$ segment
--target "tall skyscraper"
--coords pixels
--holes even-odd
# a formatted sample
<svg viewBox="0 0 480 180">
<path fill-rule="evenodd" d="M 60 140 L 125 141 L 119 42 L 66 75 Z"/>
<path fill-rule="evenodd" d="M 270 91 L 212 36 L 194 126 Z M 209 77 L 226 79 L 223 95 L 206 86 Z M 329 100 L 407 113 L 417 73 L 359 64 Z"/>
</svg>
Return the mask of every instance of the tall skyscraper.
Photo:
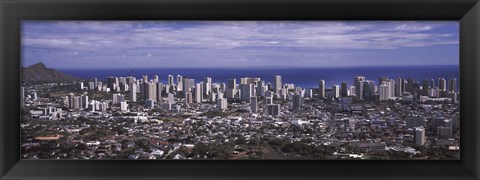
<svg viewBox="0 0 480 180">
<path fill-rule="evenodd" d="M 136 78 L 132 76 L 130 76 L 126 78 L 126 83 L 130 85 L 130 84 L 135 83 L 136 83 Z"/>
<path fill-rule="evenodd" d="M 193 103 L 193 99 L 192 94 L 191 92 L 187 92 L 185 95 L 185 102 L 186 104 L 190 104 Z"/>
<path fill-rule="evenodd" d="M 267 114 L 276 117 L 274 116 L 278 116 L 280 111 L 280 105 L 278 104 L 270 104 L 268 105 L 267 106 Z"/>
<path fill-rule="evenodd" d="M 83 90 L 84 89 L 84 85 L 83 82 L 78 82 L 78 88 L 79 90 Z"/>
<path fill-rule="evenodd" d="M 98 80 L 95 76 L 93 79 L 92 77 L 92 82 L 94 82 L 94 87 L 97 87 L 97 84 Z"/>
<path fill-rule="evenodd" d="M 341 85 L 341 96 L 343 97 L 347 97 L 348 95 L 348 90 L 347 83 L 346 82 L 342 82 Z"/>
<path fill-rule="evenodd" d="M 364 88 L 362 90 L 363 93 L 362 98 L 366 100 L 372 100 L 374 99 L 375 87 L 375 82 L 370 80 L 366 80 L 360 83 L 364 85 L 360 87 Z"/>
<path fill-rule="evenodd" d="M 209 95 L 211 92 L 212 82 L 212 78 L 210 77 L 206 77 L 204 81 L 205 82 L 203 86 L 203 90 L 204 88 L 203 92 L 205 95 Z"/>
<path fill-rule="evenodd" d="M 266 87 L 265 86 L 265 81 L 258 81 L 257 86 L 256 94 L 257 96 L 261 96 L 261 97 L 265 96 Z"/>
<path fill-rule="evenodd" d="M 227 109 L 228 105 L 227 99 L 223 98 L 219 98 L 218 100 L 217 98 L 217 107 L 220 111 L 221 110 Z"/>
<path fill-rule="evenodd" d="M 248 103 L 250 102 L 251 98 L 253 95 L 252 91 L 253 87 L 253 84 L 242 84 L 238 85 L 240 86 L 241 99 L 239 99 Z"/>
<path fill-rule="evenodd" d="M 388 84 L 383 83 L 385 84 L 380 85 L 379 88 L 379 99 L 382 100 L 387 100 L 389 97 L 390 89 L 389 91 L 389 86 L 386 85 Z"/>
<path fill-rule="evenodd" d="M 354 77 L 354 84 L 356 92 L 355 93 L 359 99 L 363 99 L 363 93 L 364 95 L 363 90 L 363 81 L 365 81 L 365 77 L 363 76 L 358 76 Z"/>
<path fill-rule="evenodd" d="M 419 127 L 418 126 L 415 130 L 415 143 L 418 145 L 424 146 L 422 145 L 424 145 L 426 140 L 425 137 L 425 130 L 423 126 Z"/>
<path fill-rule="evenodd" d="M 429 91 L 431 87 L 431 84 L 430 79 L 424 79 L 422 83 L 422 94 L 423 96 L 427 96 L 429 95 Z"/>
<path fill-rule="evenodd" d="M 120 86 L 119 85 L 119 82 L 117 77 L 115 77 L 109 76 L 111 77 L 107 77 L 107 88 L 110 88 L 110 91 L 114 91 L 116 87 Z"/>
<path fill-rule="evenodd" d="M 130 100 L 130 101 L 135 102 L 137 102 L 137 96 L 136 98 L 137 91 L 137 87 L 135 83 L 131 83 L 130 86 L 129 92 L 130 98 L 129 96 Z"/>
<path fill-rule="evenodd" d="M 448 87 L 448 91 L 452 91 L 456 92 L 457 79 L 456 78 L 452 78 L 449 80 Z"/>
<path fill-rule="evenodd" d="M 203 86 L 202 86 L 203 84 L 201 83 L 197 83 L 195 87 L 195 102 L 198 103 L 202 103 L 203 97 Z"/>
<path fill-rule="evenodd" d="M 430 79 L 430 86 L 431 88 L 435 88 L 436 87 L 435 84 L 435 80 L 434 79 Z"/>
<path fill-rule="evenodd" d="M 439 138 L 444 139 L 450 138 L 453 137 L 453 128 L 451 127 L 447 127 L 439 126 L 441 127 L 437 127 L 437 134 Z"/>
<path fill-rule="evenodd" d="M 148 76 L 146 75 L 142 75 L 142 81 L 144 82 L 148 82 Z"/>
<path fill-rule="evenodd" d="M 280 75 L 276 75 L 274 78 L 274 91 L 275 93 L 279 93 L 279 90 L 282 89 L 282 79 Z"/>
<path fill-rule="evenodd" d="M 381 85 L 384 84 L 382 83 L 389 80 L 389 78 L 387 77 L 380 77 L 378 82 L 380 86 Z"/>
<path fill-rule="evenodd" d="M 184 93 L 189 92 L 191 92 L 192 89 L 195 85 L 195 80 L 193 79 L 187 78 L 183 78 L 183 88 L 182 88 Z"/>
<path fill-rule="evenodd" d="M 154 100 L 158 99 L 156 97 L 157 92 L 156 91 L 156 83 L 150 82 L 146 82 L 148 83 L 144 83 L 145 89 L 144 87 L 145 92 L 144 95 L 145 93 L 144 101 L 149 100 Z"/>
<path fill-rule="evenodd" d="M 159 78 L 158 75 L 154 75 L 153 80 L 152 78 L 153 83 L 155 83 L 159 82 Z"/>
<path fill-rule="evenodd" d="M 437 88 L 441 91 L 446 91 L 447 89 L 446 84 L 446 80 L 443 78 L 438 78 L 439 83 L 438 81 L 439 87 Z"/>
<path fill-rule="evenodd" d="M 167 82 L 168 80 L 168 85 L 172 86 L 174 83 L 174 77 L 172 75 L 168 75 Z"/>
<path fill-rule="evenodd" d="M 88 107 L 88 101 L 89 103 L 88 96 L 87 95 L 83 95 L 81 96 L 82 98 L 82 107 L 81 108 L 87 109 Z"/>
<path fill-rule="evenodd" d="M 339 85 L 333 85 L 332 88 L 333 97 L 336 98 L 340 97 L 340 89 Z"/>
<path fill-rule="evenodd" d="M 250 104 L 252 112 L 254 112 L 254 113 L 258 111 L 258 105 L 257 98 L 258 97 L 255 96 L 251 97 Z"/>
<path fill-rule="evenodd" d="M 122 101 L 121 103 L 120 101 L 120 110 L 123 111 L 127 111 L 127 109 L 128 105 L 126 101 Z"/>
<path fill-rule="evenodd" d="M 163 83 L 159 82 L 157 82 L 156 84 L 155 82 L 156 88 L 155 87 L 156 93 L 156 99 L 154 99 L 158 102 L 161 102 L 162 98 L 162 94 L 164 87 Z"/>
<path fill-rule="evenodd" d="M 400 77 L 396 79 L 395 86 L 395 91 L 394 93 L 396 97 L 400 97 L 404 91 L 404 85 L 403 81 L 404 82 L 402 78 L 400 78 Z"/>
<path fill-rule="evenodd" d="M 232 79 L 228 79 L 228 83 L 227 88 L 234 89 L 236 89 L 236 79 L 234 78 Z"/>
<path fill-rule="evenodd" d="M 406 86 L 405 90 L 406 92 L 410 92 L 410 93 L 414 94 L 415 88 L 415 81 L 416 83 L 415 79 L 411 78 L 409 78 L 408 77 Z"/>
<path fill-rule="evenodd" d="M 292 108 L 295 110 L 301 110 L 302 108 L 304 99 L 303 98 L 301 95 L 302 94 L 297 93 L 293 95 L 292 98 Z"/>
<path fill-rule="evenodd" d="M 324 80 L 320 80 L 319 83 L 319 91 L 318 89 L 319 98 L 321 99 L 325 98 L 325 82 Z"/>
<path fill-rule="evenodd" d="M 177 93 L 178 92 L 182 91 L 183 93 L 183 77 L 181 75 L 177 75 L 177 86 L 176 84 L 177 88 L 176 91 L 177 89 Z"/>
</svg>

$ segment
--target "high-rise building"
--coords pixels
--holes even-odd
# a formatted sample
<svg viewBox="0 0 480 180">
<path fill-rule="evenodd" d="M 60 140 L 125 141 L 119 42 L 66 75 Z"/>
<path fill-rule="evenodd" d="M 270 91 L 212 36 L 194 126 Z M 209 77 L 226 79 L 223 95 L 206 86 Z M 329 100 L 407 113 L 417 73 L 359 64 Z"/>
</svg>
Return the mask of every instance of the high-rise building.
<svg viewBox="0 0 480 180">
<path fill-rule="evenodd" d="M 441 126 L 437 128 L 437 132 L 438 138 L 445 139 L 453 137 L 453 131 L 452 127 L 445 127 Z"/>
<path fill-rule="evenodd" d="M 423 96 L 427 96 L 429 95 L 429 91 L 431 87 L 431 83 L 429 79 L 424 79 L 422 83 L 422 94 Z"/>
<path fill-rule="evenodd" d="M 400 97 L 404 91 L 404 83 L 403 79 L 399 77 L 399 78 L 396 79 L 395 86 L 395 91 L 394 93 L 396 97 Z"/>
<path fill-rule="evenodd" d="M 236 79 L 235 78 L 233 79 L 228 79 L 228 83 L 227 88 L 234 89 L 236 89 Z"/>
<path fill-rule="evenodd" d="M 265 96 L 265 92 L 266 90 L 265 85 L 265 81 L 258 81 L 257 84 L 256 89 L 257 87 L 256 94 L 257 96 L 261 96 L 261 97 Z"/>
<path fill-rule="evenodd" d="M 389 80 L 389 78 L 387 77 L 380 77 L 378 82 L 380 86 L 381 85 L 384 84 L 382 83 Z"/>
<path fill-rule="evenodd" d="M 154 75 L 153 80 L 152 78 L 153 83 L 158 83 L 159 82 L 159 78 L 158 75 Z"/>
<path fill-rule="evenodd" d="M 145 107 L 151 109 L 153 109 L 154 108 L 155 100 L 146 100 L 145 103 Z"/>
<path fill-rule="evenodd" d="M 313 97 L 313 90 L 310 88 L 305 90 L 304 98 L 312 99 Z"/>
<path fill-rule="evenodd" d="M 125 101 L 125 95 L 119 94 L 121 93 L 115 93 L 117 94 L 113 94 L 113 96 L 112 100 L 113 104 L 117 104 L 123 101 Z"/>
<path fill-rule="evenodd" d="M 97 82 L 96 90 L 99 91 L 103 91 L 103 84 L 100 80 L 99 82 Z"/>
<path fill-rule="evenodd" d="M 71 92 L 68 96 L 69 103 L 69 107 L 70 109 L 74 109 L 74 103 L 75 95 L 72 93 Z"/>
<path fill-rule="evenodd" d="M 231 98 L 229 99 L 235 98 L 236 92 L 236 90 L 235 89 L 227 88 L 225 92 L 226 99 L 227 98 Z"/>
<path fill-rule="evenodd" d="M 332 88 L 333 97 L 336 98 L 340 97 L 340 86 L 338 85 L 333 85 Z"/>
<path fill-rule="evenodd" d="M 406 123 L 406 127 L 409 128 L 411 128 L 423 126 L 425 125 L 425 122 L 423 117 L 415 116 L 409 116 L 405 118 Z"/>
<path fill-rule="evenodd" d="M 114 91 L 116 87 L 120 86 L 119 85 L 119 82 L 117 77 L 114 77 L 111 76 L 107 77 L 107 88 L 110 88 L 111 91 Z"/>
<path fill-rule="evenodd" d="M 387 84 L 383 84 L 379 86 L 379 100 L 384 101 L 382 100 L 387 100 L 389 97 L 389 86 L 385 85 Z"/>
<path fill-rule="evenodd" d="M 252 112 L 254 112 L 254 113 L 258 111 L 258 107 L 257 98 L 258 97 L 255 96 L 251 97 L 250 104 Z"/>
<path fill-rule="evenodd" d="M 192 94 L 191 92 L 187 92 L 185 95 L 185 103 L 188 104 L 192 104 L 193 103 L 193 99 Z"/>
<path fill-rule="evenodd" d="M 423 126 L 419 127 L 418 126 L 415 130 L 415 142 L 417 145 L 421 145 L 421 146 L 425 144 L 426 139 L 425 134 L 425 130 Z"/>
<path fill-rule="evenodd" d="M 274 91 L 275 93 L 279 93 L 279 90 L 282 89 L 282 77 L 280 75 L 276 75 L 274 78 Z"/>
<path fill-rule="evenodd" d="M 122 101 L 121 103 L 120 101 L 120 110 L 123 111 L 127 111 L 127 109 L 128 105 L 126 101 Z"/>
<path fill-rule="evenodd" d="M 167 103 L 174 104 L 175 103 L 175 99 L 174 101 L 175 97 L 173 93 L 168 93 L 167 102 Z"/>
<path fill-rule="evenodd" d="M 137 91 L 137 87 L 135 83 L 131 83 L 130 86 L 129 95 L 130 101 L 135 102 L 137 102 L 137 96 L 136 98 Z"/>
<path fill-rule="evenodd" d="M 197 83 L 195 87 L 195 102 L 198 103 L 202 103 L 203 97 L 203 89 L 202 85 L 204 84 L 200 83 Z"/>
<path fill-rule="evenodd" d="M 73 109 L 77 109 L 77 110 L 82 108 L 83 104 L 82 106 L 82 98 L 81 96 L 77 96 L 75 97 L 74 98 L 74 102 L 73 100 L 74 105 Z"/>
<path fill-rule="evenodd" d="M 148 76 L 146 75 L 142 75 L 142 81 L 144 82 L 148 82 Z"/>
<path fill-rule="evenodd" d="M 379 100 L 387 100 L 393 97 L 394 97 L 395 92 L 394 87 L 395 89 L 395 80 L 391 79 L 386 79 L 388 80 L 383 80 L 381 85 L 379 87 Z"/>
<path fill-rule="evenodd" d="M 176 88 L 177 92 L 183 91 L 182 87 L 183 89 L 183 77 L 181 75 L 177 75 L 177 90 Z"/>
<path fill-rule="evenodd" d="M 88 82 L 88 90 L 94 90 L 96 86 L 95 87 L 95 82 Z"/>
<path fill-rule="evenodd" d="M 78 82 L 78 88 L 79 90 L 83 90 L 84 89 L 84 85 L 83 82 Z"/>
<path fill-rule="evenodd" d="M 438 82 L 439 86 L 438 89 L 441 91 L 446 91 L 447 89 L 446 84 L 446 80 L 443 78 L 438 78 L 439 84 Z"/>
<path fill-rule="evenodd" d="M 220 111 L 221 110 L 227 109 L 228 105 L 227 99 L 223 98 L 219 98 L 221 99 L 217 99 L 217 107 Z"/>
<path fill-rule="evenodd" d="M 95 77 L 94 76 L 91 80 L 93 83 L 94 81 L 94 87 L 98 87 L 97 86 L 98 79 Z"/>
<path fill-rule="evenodd" d="M 449 80 L 448 87 L 448 91 L 452 91 L 456 92 L 457 79 L 456 78 L 452 78 Z"/>
<path fill-rule="evenodd" d="M 240 85 L 240 90 L 241 96 L 240 100 L 243 101 L 247 102 L 248 103 L 250 102 L 251 98 L 253 95 L 252 91 L 253 87 L 253 84 L 240 84 L 239 87 Z"/>
<path fill-rule="evenodd" d="M 129 85 L 133 83 L 135 83 L 136 79 L 135 77 L 131 76 L 130 76 L 126 78 L 126 84 L 130 84 Z"/>
<path fill-rule="evenodd" d="M 370 80 L 366 80 L 360 83 L 363 85 L 360 87 L 364 88 L 362 90 L 363 93 L 362 98 L 366 100 L 372 100 L 374 99 L 375 87 L 375 82 Z"/>
<path fill-rule="evenodd" d="M 88 96 L 87 95 L 83 95 L 81 96 L 82 98 L 82 107 L 81 108 L 87 109 L 88 107 L 88 101 L 89 103 Z"/>
<path fill-rule="evenodd" d="M 303 101 L 304 101 L 302 96 L 300 95 L 302 94 L 297 93 L 293 95 L 292 98 L 292 108 L 295 110 L 301 110 L 303 105 Z"/>
<path fill-rule="evenodd" d="M 434 79 L 430 79 L 430 86 L 431 88 L 435 88 L 436 87 L 435 84 L 435 80 Z"/>
<path fill-rule="evenodd" d="M 157 94 L 156 89 L 156 83 L 150 82 L 145 82 L 147 83 L 143 83 L 144 89 L 143 87 L 144 92 L 142 94 L 144 95 L 143 100 L 145 101 L 150 99 L 151 100 L 155 100 L 157 99 L 156 94 Z"/>
<path fill-rule="evenodd" d="M 156 88 L 155 87 L 156 93 L 156 99 L 154 99 L 158 102 L 161 102 L 162 98 L 162 94 L 164 87 L 163 83 L 159 82 L 157 82 L 156 84 L 155 82 Z"/>
<path fill-rule="evenodd" d="M 184 93 L 189 92 L 191 92 L 192 89 L 195 85 L 195 80 L 193 79 L 187 78 L 183 78 L 183 88 L 182 88 Z"/>
<path fill-rule="evenodd" d="M 363 81 L 365 81 L 365 77 L 363 76 L 357 76 L 355 77 L 354 78 L 354 84 L 356 92 L 355 93 L 359 99 L 363 99 Z"/>
<path fill-rule="evenodd" d="M 408 77 L 406 86 L 405 91 L 408 92 L 409 92 L 413 94 L 415 90 L 414 86 L 416 81 L 414 81 L 416 80 L 412 78 L 409 78 Z"/>
<path fill-rule="evenodd" d="M 321 99 L 325 98 L 325 82 L 324 80 L 320 80 L 319 83 L 319 87 L 318 92 L 320 100 Z"/>
<path fill-rule="evenodd" d="M 268 104 L 267 107 L 267 114 L 276 117 L 274 116 L 278 116 L 280 111 L 280 105 L 278 104 Z"/>
<path fill-rule="evenodd" d="M 212 78 L 210 77 L 206 77 L 204 81 L 203 89 L 203 93 L 206 95 L 209 95 L 211 92 L 212 82 Z"/>
<path fill-rule="evenodd" d="M 341 94 L 339 94 L 343 97 L 347 97 L 348 95 L 348 90 L 347 83 L 346 82 L 342 82 L 341 85 Z"/>
<path fill-rule="evenodd" d="M 174 84 L 174 77 L 172 75 L 168 75 L 167 81 L 169 82 L 167 84 L 171 86 Z"/>
</svg>

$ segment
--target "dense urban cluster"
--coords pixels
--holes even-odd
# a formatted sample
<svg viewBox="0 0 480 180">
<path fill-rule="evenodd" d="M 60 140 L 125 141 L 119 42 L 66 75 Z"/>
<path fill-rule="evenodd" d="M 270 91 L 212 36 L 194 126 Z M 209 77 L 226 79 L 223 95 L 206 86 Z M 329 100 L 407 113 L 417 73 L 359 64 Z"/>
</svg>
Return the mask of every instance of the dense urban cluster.
<svg viewBox="0 0 480 180">
<path fill-rule="evenodd" d="M 214 82 L 209 76 L 199 82 L 192 78 L 169 75 L 164 82 L 157 75 L 150 79 L 146 75 L 139 79 L 132 77 L 111 77 L 72 82 L 25 82 L 21 88 L 21 140 L 22 159 L 459 159 L 459 123 L 459 96 L 456 79 L 426 79 L 420 82 L 413 79 L 379 77 L 377 83 L 362 76 L 354 77 L 353 86 L 343 83 L 327 88 L 324 80 L 319 80 L 317 88 L 304 88 L 282 82 L 282 76 L 274 76 L 271 81 L 253 77 L 230 79 L 226 82 Z"/>
</svg>

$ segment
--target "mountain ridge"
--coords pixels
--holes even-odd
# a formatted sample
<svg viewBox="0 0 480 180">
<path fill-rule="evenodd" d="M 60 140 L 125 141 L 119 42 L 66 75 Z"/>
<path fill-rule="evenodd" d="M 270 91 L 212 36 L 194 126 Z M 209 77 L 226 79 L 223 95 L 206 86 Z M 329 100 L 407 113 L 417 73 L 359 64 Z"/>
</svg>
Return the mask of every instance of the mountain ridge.
<svg viewBox="0 0 480 180">
<path fill-rule="evenodd" d="M 21 70 L 21 75 L 23 82 L 40 81 L 52 82 L 63 81 L 72 81 L 81 80 L 81 78 L 75 77 L 72 76 L 59 71 L 52 68 L 47 68 L 45 64 L 42 62 L 38 62 L 38 63 L 31 65 L 27 67 L 22 67 Z"/>
</svg>

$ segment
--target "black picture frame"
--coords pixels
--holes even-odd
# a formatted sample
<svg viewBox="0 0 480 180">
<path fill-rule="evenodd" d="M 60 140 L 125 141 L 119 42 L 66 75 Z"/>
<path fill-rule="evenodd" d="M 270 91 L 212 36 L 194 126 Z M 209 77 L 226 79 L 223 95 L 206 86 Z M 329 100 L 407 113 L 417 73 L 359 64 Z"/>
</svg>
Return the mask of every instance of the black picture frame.
<svg viewBox="0 0 480 180">
<path fill-rule="evenodd" d="M 457 179 L 479 179 L 480 175 L 480 133 L 480 105 L 480 3 L 476 0 L 298 0 L 162 0 L 158 1 L 144 0 L 115 0 L 0 0 L 0 36 L 1 41 L 0 60 L 0 179 L 7 179 Z M 460 38 L 461 130 L 461 161 L 386 161 L 358 160 L 324 161 L 310 160 L 306 161 L 278 160 L 254 161 L 234 161 L 230 160 L 216 161 L 166 161 L 130 160 L 20 160 L 20 123 L 19 119 L 20 101 L 20 20 L 458 20 L 460 24 Z"/>
</svg>

